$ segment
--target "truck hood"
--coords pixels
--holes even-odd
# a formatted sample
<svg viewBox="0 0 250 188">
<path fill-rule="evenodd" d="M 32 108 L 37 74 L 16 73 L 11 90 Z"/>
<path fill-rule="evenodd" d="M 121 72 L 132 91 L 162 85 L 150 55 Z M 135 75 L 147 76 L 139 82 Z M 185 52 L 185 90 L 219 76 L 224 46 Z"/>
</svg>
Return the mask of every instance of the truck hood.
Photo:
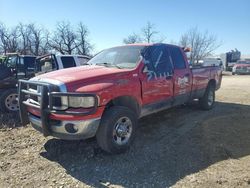
<svg viewBox="0 0 250 188">
<path fill-rule="evenodd" d="M 78 87 L 76 86 L 80 84 L 80 85 L 91 84 L 91 83 L 96 81 L 100 81 L 108 76 L 111 80 L 110 75 L 116 74 L 118 79 L 124 73 L 128 73 L 132 71 L 129 69 L 119 69 L 115 67 L 108 67 L 92 65 L 86 65 L 84 66 L 70 68 L 59 70 L 40 75 L 32 79 L 32 80 L 36 81 L 43 80 L 53 80 L 58 83 L 62 83 L 66 85 L 66 87 L 70 90 L 72 90 L 72 87 Z"/>
</svg>

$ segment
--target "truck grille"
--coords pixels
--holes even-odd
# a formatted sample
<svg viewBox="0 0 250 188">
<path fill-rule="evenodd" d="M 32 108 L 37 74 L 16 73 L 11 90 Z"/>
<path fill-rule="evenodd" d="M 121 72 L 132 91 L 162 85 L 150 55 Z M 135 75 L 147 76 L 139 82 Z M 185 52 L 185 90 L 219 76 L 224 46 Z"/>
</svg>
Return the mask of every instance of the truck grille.
<svg viewBox="0 0 250 188">
<path fill-rule="evenodd" d="M 51 101 L 49 101 L 50 92 L 58 90 L 57 87 L 47 83 L 30 81 L 24 80 L 20 80 L 19 83 L 19 97 L 20 115 L 22 124 L 24 125 L 28 124 L 29 120 L 27 113 L 27 107 L 37 108 L 40 112 L 40 113 L 42 124 L 44 135 L 47 136 L 50 134 L 50 129 L 47 124 L 48 118 L 48 111 L 51 107 Z"/>
<path fill-rule="evenodd" d="M 28 82 L 26 83 L 22 83 L 22 87 L 21 92 L 24 93 L 25 93 L 25 99 L 24 103 L 29 104 L 30 104 L 34 107 L 40 108 L 42 99 L 42 94 L 44 98 L 47 98 L 47 101 L 45 101 L 48 105 L 51 104 L 52 104 L 56 106 L 60 106 L 61 104 L 61 102 L 60 98 L 52 98 L 52 101 L 49 101 L 49 93 L 54 92 L 59 92 L 60 90 L 61 89 L 57 86 L 45 83 Z M 44 90 L 48 91 L 44 93 L 41 92 Z M 48 107 L 50 106 L 45 106 Z"/>
<path fill-rule="evenodd" d="M 19 104 L 20 108 L 19 112 L 20 114 L 22 125 L 27 125 L 29 122 L 29 112 L 27 108 L 28 107 L 36 108 L 40 113 L 41 122 L 43 129 L 44 135 L 50 135 L 50 126 L 48 125 L 49 119 L 49 114 L 54 113 L 52 114 L 71 115 L 82 116 L 86 115 L 93 114 L 97 111 L 98 105 L 98 98 L 95 94 L 87 93 L 75 93 L 67 92 L 66 87 L 57 85 L 49 84 L 50 83 L 23 80 L 19 80 Z M 69 109 L 67 105 L 63 107 L 63 104 L 65 104 L 65 99 L 67 100 L 69 96 L 80 97 L 94 97 L 95 102 L 93 108 L 90 109 L 77 111 Z"/>
</svg>

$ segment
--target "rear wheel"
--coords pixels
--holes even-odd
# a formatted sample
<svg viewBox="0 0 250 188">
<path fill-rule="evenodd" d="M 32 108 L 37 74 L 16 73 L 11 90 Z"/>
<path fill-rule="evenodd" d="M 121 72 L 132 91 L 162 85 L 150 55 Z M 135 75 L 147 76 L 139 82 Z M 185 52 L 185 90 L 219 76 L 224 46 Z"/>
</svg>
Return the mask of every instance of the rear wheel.
<svg viewBox="0 0 250 188">
<path fill-rule="evenodd" d="M 137 125 L 137 117 L 134 112 L 129 109 L 125 107 L 118 106 L 114 106 L 104 112 L 99 129 L 98 130 L 96 136 L 98 144 L 103 150 L 110 153 L 117 154 L 125 152 L 129 147 L 134 139 Z"/>
<path fill-rule="evenodd" d="M 18 97 L 17 89 L 10 89 L 3 91 L 1 95 L 0 96 L 0 111 L 3 112 L 15 112 L 19 110 Z"/>
<path fill-rule="evenodd" d="M 209 84 L 207 88 L 203 97 L 199 99 L 199 103 L 202 109 L 205 110 L 209 110 L 213 108 L 215 100 L 215 87 L 211 84 Z"/>
</svg>

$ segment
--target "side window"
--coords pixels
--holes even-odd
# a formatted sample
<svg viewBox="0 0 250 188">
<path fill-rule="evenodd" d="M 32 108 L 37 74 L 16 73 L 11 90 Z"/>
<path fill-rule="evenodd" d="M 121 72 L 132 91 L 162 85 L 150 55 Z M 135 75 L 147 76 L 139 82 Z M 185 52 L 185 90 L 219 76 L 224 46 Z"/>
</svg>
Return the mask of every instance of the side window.
<svg viewBox="0 0 250 188">
<path fill-rule="evenodd" d="M 69 57 L 65 56 L 66 57 L 61 57 L 61 60 L 64 68 L 76 67 L 74 66 L 76 66 L 75 61 L 73 57 Z"/>
<path fill-rule="evenodd" d="M 24 57 L 19 57 L 18 66 L 18 68 L 22 70 L 22 72 L 24 68 L 25 70 L 25 62 L 24 64 L 25 60 Z"/>
<path fill-rule="evenodd" d="M 88 58 L 84 57 L 77 57 L 77 61 L 78 60 L 80 65 L 86 65 L 89 60 Z"/>
<path fill-rule="evenodd" d="M 169 53 L 166 48 L 165 46 L 152 46 L 154 47 L 149 47 L 144 57 L 146 66 L 150 75 L 155 78 L 164 77 L 171 75 L 172 75 L 172 65 L 170 59 Z"/>
<path fill-rule="evenodd" d="M 34 70 L 35 64 L 35 57 L 24 57 L 24 58 L 19 60 L 24 61 L 23 63 L 26 70 Z"/>
<path fill-rule="evenodd" d="M 185 69 L 186 67 L 186 63 L 184 59 L 183 55 L 181 51 L 178 47 L 171 47 L 170 50 L 171 56 L 173 63 L 175 69 Z"/>
<path fill-rule="evenodd" d="M 20 77 L 18 76 L 24 76 L 26 71 L 26 69 L 24 63 L 24 57 L 18 57 L 17 60 L 17 72 L 18 78 L 22 78 Z"/>
</svg>

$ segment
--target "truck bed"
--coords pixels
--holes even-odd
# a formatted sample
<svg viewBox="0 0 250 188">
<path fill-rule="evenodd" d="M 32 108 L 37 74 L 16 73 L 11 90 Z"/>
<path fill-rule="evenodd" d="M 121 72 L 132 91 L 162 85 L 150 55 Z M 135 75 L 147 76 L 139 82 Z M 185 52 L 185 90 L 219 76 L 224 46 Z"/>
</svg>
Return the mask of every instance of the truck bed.
<svg viewBox="0 0 250 188">
<path fill-rule="evenodd" d="M 204 94 L 205 90 L 209 80 L 215 80 L 215 89 L 217 90 L 220 88 L 221 82 L 222 68 L 219 66 L 195 66 L 191 68 L 191 70 L 193 77 L 192 90 L 195 98 L 200 96 Z"/>
</svg>

